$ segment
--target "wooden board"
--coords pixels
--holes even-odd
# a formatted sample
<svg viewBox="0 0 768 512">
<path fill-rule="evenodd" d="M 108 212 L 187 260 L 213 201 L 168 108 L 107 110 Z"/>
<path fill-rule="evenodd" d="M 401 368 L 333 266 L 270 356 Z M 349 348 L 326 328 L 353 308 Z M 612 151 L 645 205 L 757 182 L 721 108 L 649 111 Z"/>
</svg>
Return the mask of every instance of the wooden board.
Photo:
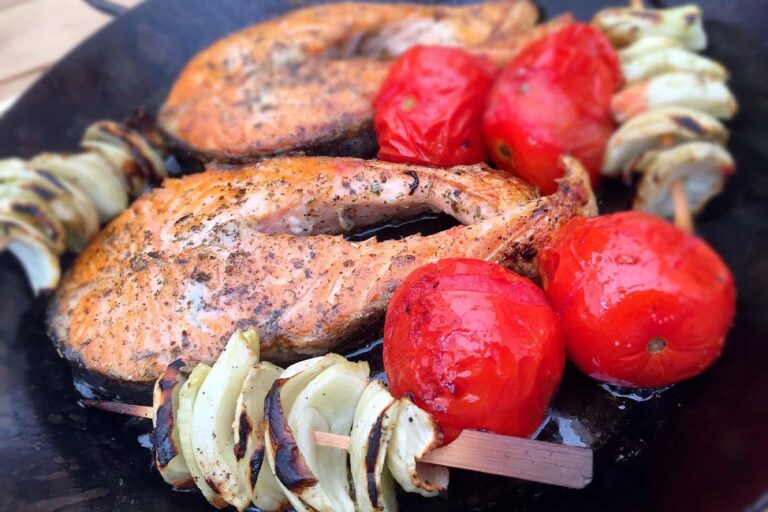
<svg viewBox="0 0 768 512">
<path fill-rule="evenodd" d="M 0 113 L 4 111 L 16 98 L 54 63 L 84 39 L 110 21 L 110 17 L 92 8 L 82 0 L 0 0 L 0 93 Z M 142 0 L 121 0 L 115 2 L 130 8 L 136 5 Z"/>
</svg>

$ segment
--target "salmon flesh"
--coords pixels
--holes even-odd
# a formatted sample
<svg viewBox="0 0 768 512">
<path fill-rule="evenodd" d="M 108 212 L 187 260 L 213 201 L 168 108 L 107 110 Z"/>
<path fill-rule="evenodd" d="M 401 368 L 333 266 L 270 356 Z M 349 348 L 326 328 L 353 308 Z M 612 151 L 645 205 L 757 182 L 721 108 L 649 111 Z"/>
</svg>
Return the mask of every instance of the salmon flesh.
<svg viewBox="0 0 768 512">
<path fill-rule="evenodd" d="M 111 380 L 147 383 L 157 378 L 168 363 L 182 357 L 187 364 L 214 362 L 234 329 L 255 326 L 260 334 L 263 359 L 283 363 L 359 344 L 377 334 L 391 295 L 405 277 L 419 266 L 446 257 L 475 257 L 497 262 L 536 279 L 536 253 L 564 223 L 575 216 L 593 215 L 597 212 L 587 176 L 576 160 L 564 159 L 567 172 L 556 193 L 542 198 L 526 183 L 482 165 L 439 169 L 349 158 L 283 157 L 235 169 L 215 169 L 178 179 L 167 179 L 162 186 L 144 195 L 95 237 L 57 289 L 49 319 L 51 333 L 64 357 Z M 428 236 L 415 235 L 393 240 L 352 242 L 342 234 L 389 220 L 406 218 L 426 212 L 444 212 L 463 224 Z"/>
<path fill-rule="evenodd" d="M 538 9 L 528 0 L 501 0 L 459 7 L 408 4 L 346 3 L 320 5 L 294 11 L 273 20 L 255 25 L 223 38 L 191 59 L 176 81 L 159 114 L 160 127 L 170 140 L 205 161 L 240 162 L 254 161 L 266 156 L 296 152 L 342 156 L 370 156 L 376 148 L 372 127 L 372 102 L 394 59 L 412 46 L 419 44 L 456 46 L 487 55 L 500 63 L 506 62 L 520 47 L 536 23 Z"/>
</svg>

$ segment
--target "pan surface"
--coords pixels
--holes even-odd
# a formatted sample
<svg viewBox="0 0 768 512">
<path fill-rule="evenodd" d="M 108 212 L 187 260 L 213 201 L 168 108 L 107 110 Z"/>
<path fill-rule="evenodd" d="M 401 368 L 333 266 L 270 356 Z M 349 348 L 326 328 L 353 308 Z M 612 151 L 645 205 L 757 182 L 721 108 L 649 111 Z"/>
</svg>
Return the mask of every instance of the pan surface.
<svg viewBox="0 0 768 512">
<path fill-rule="evenodd" d="M 429 500 L 403 496 L 403 510 L 761 510 L 768 505 L 768 401 L 765 397 L 768 379 L 768 185 L 768 12 L 764 0 L 702 1 L 710 43 L 707 53 L 724 63 L 733 75 L 731 83 L 742 109 L 732 124 L 732 149 L 739 170 L 697 223 L 697 232 L 716 248 L 734 272 L 739 290 L 737 319 L 721 360 L 701 377 L 640 400 L 614 395 L 569 367 L 541 438 L 596 448 L 595 480 L 586 491 L 571 491 L 455 471 L 448 497 Z M 45 299 L 32 300 L 20 267 L 7 254 L 0 254 L 0 510 L 34 510 L 199 511 L 212 510 L 197 493 L 173 493 L 150 468 L 146 422 L 78 408 L 70 368 L 59 358 L 44 332 Z M 89 39 L 46 74 L 0 121 L 0 156 L 30 156 L 44 150 L 73 151 L 86 124 L 101 118 L 123 120 L 139 107 L 154 113 L 181 67 L 194 53 L 225 34 L 304 4 L 293 0 L 149 0 Z M 551 0 L 539 2 L 547 16 L 569 11 L 586 21 L 607 1 Z M 603 212 L 622 204 L 621 187 L 609 186 L 601 195 Z M 377 348 L 360 355 L 377 363 Z"/>
</svg>

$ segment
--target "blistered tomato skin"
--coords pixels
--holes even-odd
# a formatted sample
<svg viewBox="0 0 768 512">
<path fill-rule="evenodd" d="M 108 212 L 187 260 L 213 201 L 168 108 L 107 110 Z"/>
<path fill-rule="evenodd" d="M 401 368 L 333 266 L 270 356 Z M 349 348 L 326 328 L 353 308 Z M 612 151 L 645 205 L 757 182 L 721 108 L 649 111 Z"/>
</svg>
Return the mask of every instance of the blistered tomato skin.
<svg viewBox="0 0 768 512">
<path fill-rule="evenodd" d="M 402 55 L 390 70 L 374 103 L 374 126 L 379 146 L 378 158 L 385 161 L 430 165 L 445 167 L 483 162 L 487 161 L 487 152 L 482 136 L 482 119 L 488 92 L 498 71 L 497 67 L 489 61 L 456 48 L 416 46 Z"/>
<path fill-rule="evenodd" d="M 484 119 L 484 136 L 492 158 L 498 167 L 511 172 L 539 188 L 544 195 L 556 191 L 555 179 L 562 177 L 562 170 L 556 165 L 561 154 L 569 154 L 580 160 L 590 173 L 593 186 L 597 184 L 606 144 L 615 128 L 610 108 L 612 95 L 622 83 L 622 76 L 617 55 L 606 38 L 592 26 L 575 23 L 556 32 L 543 36 L 530 44 L 503 70 L 490 92 Z"/>
<path fill-rule="evenodd" d="M 562 79 L 556 74 L 549 71 L 524 68 L 508 68 L 502 74 L 492 90 L 484 120 L 484 135 L 494 161 L 498 167 L 507 170 L 536 187 L 545 195 L 553 193 L 557 188 L 556 179 L 562 178 L 563 170 L 557 163 L 561 154 L 570 154 L 578 158 L 590 173 L 592 184 L 596 185 L 605 147 L 614 130 L 613 122 L 608 118 L 598 119 L 585 116 L 578 105 L 562 87 Z"/>
<path fill-rule="evenodd" d="M 447 259 L 423 267 L 411 274 L 395 292 L 386 317 L 384 337 L 384 366 L 394 396 L 412 395 L 417 405 L 432 413 L 443 429 L 448 443 L 464 429 L 481 429 L 512 436 L 528 436 L 541 424 L 561 378 L 564 366 L 563 334 L 558 320 L 541 290 L 528 280 L 493 263 L 468 259 Z"/>
<path fill-rule="evenodd" d="M 567 224 L 558 234 L 552 246 L 540 254 L 540 269 L 547 296 L 563 322 L 568 357 L 585 373 L 599 380 L 613 384 L 638 387 L 661 387 L 696 376 L 711 365 L 720 354 L 728 331 L 734 318 L 736 291 L 731 273 L 717 254 L 701 239 L 687 234 L 661 219 L 642 212 L 623 212 L 590 219 L 577 219 Z"/>
</svg>

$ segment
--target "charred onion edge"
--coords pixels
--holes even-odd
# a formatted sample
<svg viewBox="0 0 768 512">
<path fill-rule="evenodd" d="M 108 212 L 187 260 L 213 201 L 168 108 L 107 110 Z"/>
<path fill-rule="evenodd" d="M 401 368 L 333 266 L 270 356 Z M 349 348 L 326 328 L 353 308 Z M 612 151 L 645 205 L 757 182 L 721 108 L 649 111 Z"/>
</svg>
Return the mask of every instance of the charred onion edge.
<svg viewBox="0 0 768 512">
<path fill-rule="evenodd" d="M 173 458 L 181 453 L 173 440 L 172 435 L 175 422 L 172 395 L 180 374 L 180 369 L 185 365 L 181 359 L 177 359 L 167 366 L 162 376 L 157 382 L 161 395 L 158 400 L 160 405 L 156 408 L 155 417 L 156 424 L 152 434 L 153 455 L 158 468 L 165 468 Z"/>
<path fill-rule="evenodd" d="M 96 122 L 89 126 L 87 130 L 101 131 L 109 137 L 113 137 L 121 141 L 125 150 L 130 154 L 131 162 L 139 172 L 139 177 L 144 181 L 150 183 L 157 183 L 162 180 L 165 175 L 164 170 L 156 167 L 147 153 L 153 150 L 146 139 L 142 135 L 128 127 L 114 122 L 105 120 Z M 86 143 L 90 140 L 104 142 L 116 146 L 116 141 L 105 140 L 92 132 L 91 138 L 83 137 Z M 134 174 L 133 169 L 126 169 L 121 169 L 129 179 Z"/>
<path fill-rule="evenodd" d="M 376 465 L 380 452 L 380 448 L 383 429 L 383 419 L 389 408 L 388 406 L 378 417 L 368 437 L 368 444 L 365 459 L 365 463 L 367 475 L 367 493 L 372 504 L 378 503 L 379 499 L 379 490 L 377 485 L 376 472 Z M 386 456 L 386 453 L 382 453 L 381 456 Z"/>
<path fill-rule="evenodd" d="M 268 418 L 269 438 L 274 455 L 275 473 L 279 481 L 287 488 L 295 492 L 317 484 L 318 480 L 311 471 L 298 448 L 297 444 L 284 412 L 280 398 L 280 392 L 283 384 L 288 379 L 278 379 L 273 385 L 265 401 L 265 417 Z"/>
<path fill-rule="evenodd" d="M 248 436 L 253 431 L 253 426 L 249 420 L 246 411 L 242 411 L 237 422 L 237 426 L 239 434 L 238 441 L 234 446 L 234 451 L 235 457 L 238 462 L 244 457 L 247 448 Z"/>
<path fill-rule="evenodd" d="M 255 449 L 253 453 L 249 462 L 250 467 L 249 482 L 252 489 L 256 486 L 260 472 L 262 468 L 264 460 L 265 454 L 265 447 L 262 443 L 262 446 Z"/>
</svg>

